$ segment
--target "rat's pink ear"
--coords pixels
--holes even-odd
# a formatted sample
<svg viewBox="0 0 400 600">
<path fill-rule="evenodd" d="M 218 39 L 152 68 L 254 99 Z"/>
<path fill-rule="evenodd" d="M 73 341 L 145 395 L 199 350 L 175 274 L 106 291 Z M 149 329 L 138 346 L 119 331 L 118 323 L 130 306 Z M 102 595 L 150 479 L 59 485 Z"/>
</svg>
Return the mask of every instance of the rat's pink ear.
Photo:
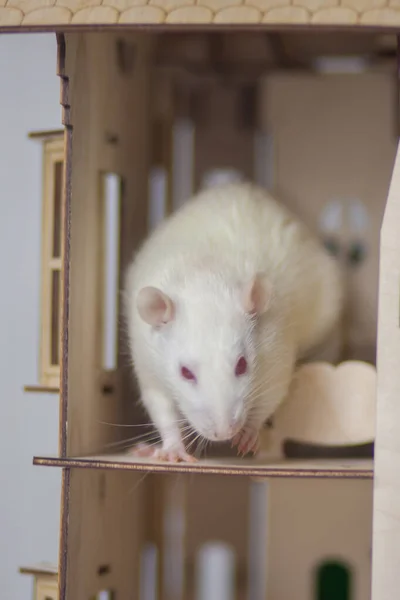
<svg viewBox="0 0 400 600">
<path fill-rule="evenodd" d="M 257 274 L 250 282 L 245 285 L 242 291 L 242 300 L 245 311 L 250 314 L 263 314 L 269 307 L 272 296 L 272 286 L 264 274 Z"/>
<path fill-rule="evenodd" d="M 153 326 L 157 327 L 167 323 L 173 319 L 174 313 L 174 305 L 170 297 L 165 294 L 160 290 L 154 287 L 149 286 L 141 289 L 138 294 L 137 299 L 137 306 L 139 314 L 145 322 Z"/>
</svg>

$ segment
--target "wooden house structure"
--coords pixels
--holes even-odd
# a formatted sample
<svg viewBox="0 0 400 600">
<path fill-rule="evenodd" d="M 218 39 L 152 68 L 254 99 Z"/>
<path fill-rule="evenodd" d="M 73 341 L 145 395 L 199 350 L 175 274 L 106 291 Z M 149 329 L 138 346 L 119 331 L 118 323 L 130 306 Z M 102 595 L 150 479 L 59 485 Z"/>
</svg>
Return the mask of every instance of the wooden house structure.
<svg viewBox="0 0 400 600">
<path fill-rule="evenodd" d="M 62 468 L 62 482 L 57 600 L 149 600 L 393 600 L 400 585 L 400 532 L 398 499 L 400 491 L 400 330 L 400 193 L 398 35 L 400 28 L 400 4 L 393 0 L 9 0 L 0 2 L 0 32 L 53 31 L 57 37 L 57 72 L 60 82 L 63 130 L 33 134 L 43 143 L 42 339 L 38 382 L 27 382 L 26 392 L 39 390 L 60 395 L 59 455 L 33 458 L 35 465 Z M 359 388 L 348 386 L 340 424 L 309 427 L 316 408 L 307 403 L 307 417 L 297 429 L 298 409 L 285 418 L 279 413 L 266 430 L 263 450 L 257 458 L 237 458 L 229 448 L 217 446 L 196 464 L 168 464 L 134 458 L 125 451 L 146 429 L 128 362 L 119 295 L 122 274 L 134 251 L 154 224 L 185 201 L 192 191 L 231 178 L 250 178 L 272 190 L 310 225 L 341 260 L 346 270 L 348 295 L 345 319 L 338 336 L 338 362 L 358 360 L 377 365 L 377 384 L 371 378 L 362 404 Z M 357 423 L 367 423 L 368 435 L 360 434 Z M 38 600 L 57 599 L 46 592 Z M 349 434 L 338 435 L 347 422 Z"/>
</svg>

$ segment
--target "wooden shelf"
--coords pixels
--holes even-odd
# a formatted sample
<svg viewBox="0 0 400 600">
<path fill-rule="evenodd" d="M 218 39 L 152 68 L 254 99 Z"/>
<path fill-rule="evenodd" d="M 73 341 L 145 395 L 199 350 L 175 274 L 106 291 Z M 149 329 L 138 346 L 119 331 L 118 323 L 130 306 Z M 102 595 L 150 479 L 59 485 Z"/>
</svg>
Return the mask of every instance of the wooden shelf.
<svg viewBox="0 0 400 600">
<path fill-rule="evenodd" d="M 34 565 L 28 566 L 24 566 L 19 568 L 19 572 L 22 574 L 27 574 L 37 576 L 58 576 L 58 566 L 51 563 L 39 563 Z"/>
<path fill-rule="evenodd" d="M 267 478 L 305 478 L 324 478 L 373 479 L 373 461 L 369 459 L 317 460 L 286 460 L 269 462 L 261 457 L 254 459 L 245 459 L 201 460 L 196 463 L 168 463 L 158 462 L 132 457 L 127 454 L 102 455 L 62 458 L 56 457 L 35 457 L 33 461 L 35 465 L 59 467 L 125 470 L 159 473 L 196 473 L 245 476 Z"/>
<path fill-rule="evenodd" d="M 34 385 L 27 385 L 22 389 L 27 393 L 43 393 L 58 394 L 61 392 L 60 391 L 59 387 L 54 386 Z"/>
<path fill-rule="evenodd" d="M 64 129 L 57 129 L 55 130 L 47 130 L 33 131 L 28 133 L 28 138 L 33 139 L 38 139 L 42 140 L 46 138 L 51 138 L 58 137 L 64 135 Z"/>
</svg>

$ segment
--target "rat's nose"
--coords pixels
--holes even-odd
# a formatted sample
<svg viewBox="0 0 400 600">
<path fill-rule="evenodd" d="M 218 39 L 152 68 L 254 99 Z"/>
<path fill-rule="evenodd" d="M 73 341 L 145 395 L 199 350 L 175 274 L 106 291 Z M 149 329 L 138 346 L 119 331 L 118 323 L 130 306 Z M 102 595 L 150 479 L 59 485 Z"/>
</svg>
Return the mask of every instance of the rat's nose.
<svg viewBox="0 0 400 600">
<path fill-rule="evenodd" d="M 216 441 L 226 441 L 232 438 L 234 434 L 233 435 L 233 431 L 231 427 L 226 427 L 228 428 L 215 428 L 214 431 L 214 437 Z"/>
<path fill-rule="evenodd" d="M 214 427 L 214 434 L 216 441 L 224 441 L 232 439 L 236 434 L 240 428 L 238 420 L 234 420 L 226 426 Z"/>
</svg>

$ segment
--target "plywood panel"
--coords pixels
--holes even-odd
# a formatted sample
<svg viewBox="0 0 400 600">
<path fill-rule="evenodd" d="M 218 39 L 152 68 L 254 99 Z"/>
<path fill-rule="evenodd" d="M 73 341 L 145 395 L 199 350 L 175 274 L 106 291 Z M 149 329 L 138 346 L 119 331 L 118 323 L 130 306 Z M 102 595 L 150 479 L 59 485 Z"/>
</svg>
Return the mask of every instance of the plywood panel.
<svg viewBox="0 0 400 600">
<path fill-rule="evenodd" d="M 134 457 L 125 453 L 70 458 L 48 457 L 35 457 L 33 462 L 37 465 L 60 467 L 69 467 L 87 469 L 117 469 L 133 471 L 157 473 L 177 473 L 213 475 L 229 475 L 268 478 L 316 478 L 373 479 L 373 465 L 370 459 L 349 458 L 331 459 L 314 459 L 309 458 L 284 460 L 271 460 L 264 454 L 260 453 L 255 459 L 237 458 L 208 459 L 199 461 L 195 463 L 176 463 L 158 462 L 147 459 Z"/>
<path fill-rule="evenodd" d="M 333 74 L 332 75 L 287 74 L 268 77 L 265 81 L 263 107 L 263 128 L 273 135 L 274 173 L 274 189 L 281 199 L 304 219 L 314 230 L 318 230 L 322 209 L 332 200 L 343 200 L 346 212 L 352 200 L 360 200 L 367 209 L 368 220 L 366 229 L 359 234 L 346 213 L 337 237 L 348 276 L 349 295 L 347 332 L 349 356 L 375 361 L 378 268 L 379 260 L 379 233 L 396 145 L 393 103 L 395 81 L 389 73 Z M 350 265 L 347 258 L 350 242 L 361 237 L 366 246 L 366 259 L 355 268 Z"/>
<path fill-rule="evenodd" d="M 376 430 L 375 457 L 374 517 L 373 528 L 373 567 L 372 600 L 390 600 L 400 585 L 399 557 L 400 553 L 400 528 L 399 511 L 400 481 L 400 437 L 398 431 L 400 416 L 399 396 L 400 392 L 400 339 L 399 324 L 400 302 L 400 237 L 399 233 L 400 215 L 400 155 L 398 150 L 381 233 L 381 245 L 379 303 L 377 418 Z"/>
<path fill-rule="evenodd" d="M 69 427 L 68 450 L 71 455 L 84 451 L 93 452 L 119 431 L 115 428 L 107 428 L 99 421 L 122 422 L 124 403 L 118 387 L 122 380 L 133 380 L 126 369 L 121 369 L 116 388 L 112 394 L 103 394 L 101 370 L 102 362 L 102 265 L 99 259 L 102 248 L 103 223 L 100 207 L 100 172 L 117 172 L 124 180 L 123 201 L 121 219 L 121 271 L 131 258 L 133 250 L 146 233 L 147 217 L 147 193 L 148 153 L 147 149 L 148 127 L 146 94 L 148 85 L 147 58 L 149 39 L 139 38 L 134 49 L 134 65 L 131 72 L 121 72 L 116 61 L 116 44 L 120 36 L 101 34 L 75 36 L 67 37 L 68 70 L 74 74 L 70 78 L 71 119 L 73 128 L 71 237 L 70 306 L 69 343 L 69 394 L 68 413 Z M 123 347 L 120 352 L 120 362 L 127 362 Z M 121 343 L 125 338 L 120 315 L 120 332 Z M 127 38 L 128 49 L 133 40 Z"/>
<path fill-rule="evenodd" d="M 350 568 L 351 576 L 351 600 L 370 600 L 372 524 L 372 504 L 373 486 L 372 481 L 274 481 L 269 483 L 268 496 L 267 600 L 286 600 L 291 597 L 300 600 L 309 600 L 315 597 L 316 569 L 326 561 L 340 561 Z"/>
<path fill-rule="evenodd" d="M 144 522 L 142 514 L 145 487 L 140 480 L 140 476 L 119 472 L 90 471 L 72 470 L 70 485 L 71 492 L 68 543 L 67 574 L 67 587 L 65 600 L 90 600 L 101 590 L 113 590 L 118 598 L 136 598 L 139 590 L 139 575 L 140 555 L 144 533 Z"/>
<path fill-rule="evenodd" d="M 199 189 L 207 172 L 216 169 L 234 169 L 240 172 L 245 179 L 254 179 L 254 129 L 252 120 L 255 112 L 255 106 L 251 101 L 256 97 L 245 89 L 226 87 L 221 84 L 197 91 L 194 116 L 195 130 L 195 189 Z"/>
<path fill-rule="evenodd" d="M 189 574 L 187 592 L 189 598 L 195 598 L 195 566 L 202 546 L 210 542 L 221 542 L 228 545 L 233 551 L 235 556 L 237 600 L 243 600 L 246 596 L 247 556 L 249 543 L 249 517 L 250 513 L 249 496 L 250 479 L 246 478 L 204 477 L 190 477 L 187 482 L 187 489 L 186 562 Z"/>
<path fill-rule="evenodd" d="M 328 25 L 339 27 L 358 26 L 361 30 L 372 25 L 388 28 L 398 27 L 400 18 L 397 4 L 388 0 L 383 0 L 379 2 L 354 0 L 343 0 L 340 6 L 332 2 L 313 2 L 309 0 L 300 0 L 293 5 L 275 0 L 181 0 L 141 0 L 132 4 L 118 0 L 109 0 L 105 6 L 94 0 L 56 0 L 53 6 L 44 0 L 13 0 L 0 5 L 0 28 L 15 28 L 19 26 L 33 28 L 88 25 L 145 24 L 161 24 L 184 27 L 190 25 L 250 25 L 262 24 L 266 25 L 303 26 L 307 24 L 315 28 Z"/>
<path fill-rule="evenodd" d="M 71 251 L 69 287 L 67 449 L 69 455 L 83 451 L 92 452 L 126 436 L 126 430 L 110 425 L 122 423 L 126 412 L 125 406 L 132 406 L 135 397 L 130 370 L 121 368 L 110 374 L 102 371 L 103 341 L 103 294 L 102 285 L 103 215 L 101 209 L 100 181 L 102 172 L 116 173 L 123 178 L 121 264 L 125 266 L 135 246 L 145 234 L 147 218 L 147 164 L 149 153 L 147 147 L 147 113 L 148 65 L 151 39 L 147 38 L 94 33 L 89 35 L 71 34 L 66 39 L 66 74 L 69 78 L 68 97 L 63 104 L 72 106 L 68 118 L 72 133 Z M 59 600 L 87 600 L 102 589 L 112 589 L 123 597 L 136 596 L 138 587 L 139 551 L 145 533 L 140 513 L 142 505 L 143 475 L 89 471 L 85 472 L 71 471 L 69 488 L 65 490 L 61 557 L 67 549 L 67 571 L 62 559 L 60 581 L 66 581 L 66 595 Z M 104 391 L 104 382 L 112 385 Z"/>
</svg>

